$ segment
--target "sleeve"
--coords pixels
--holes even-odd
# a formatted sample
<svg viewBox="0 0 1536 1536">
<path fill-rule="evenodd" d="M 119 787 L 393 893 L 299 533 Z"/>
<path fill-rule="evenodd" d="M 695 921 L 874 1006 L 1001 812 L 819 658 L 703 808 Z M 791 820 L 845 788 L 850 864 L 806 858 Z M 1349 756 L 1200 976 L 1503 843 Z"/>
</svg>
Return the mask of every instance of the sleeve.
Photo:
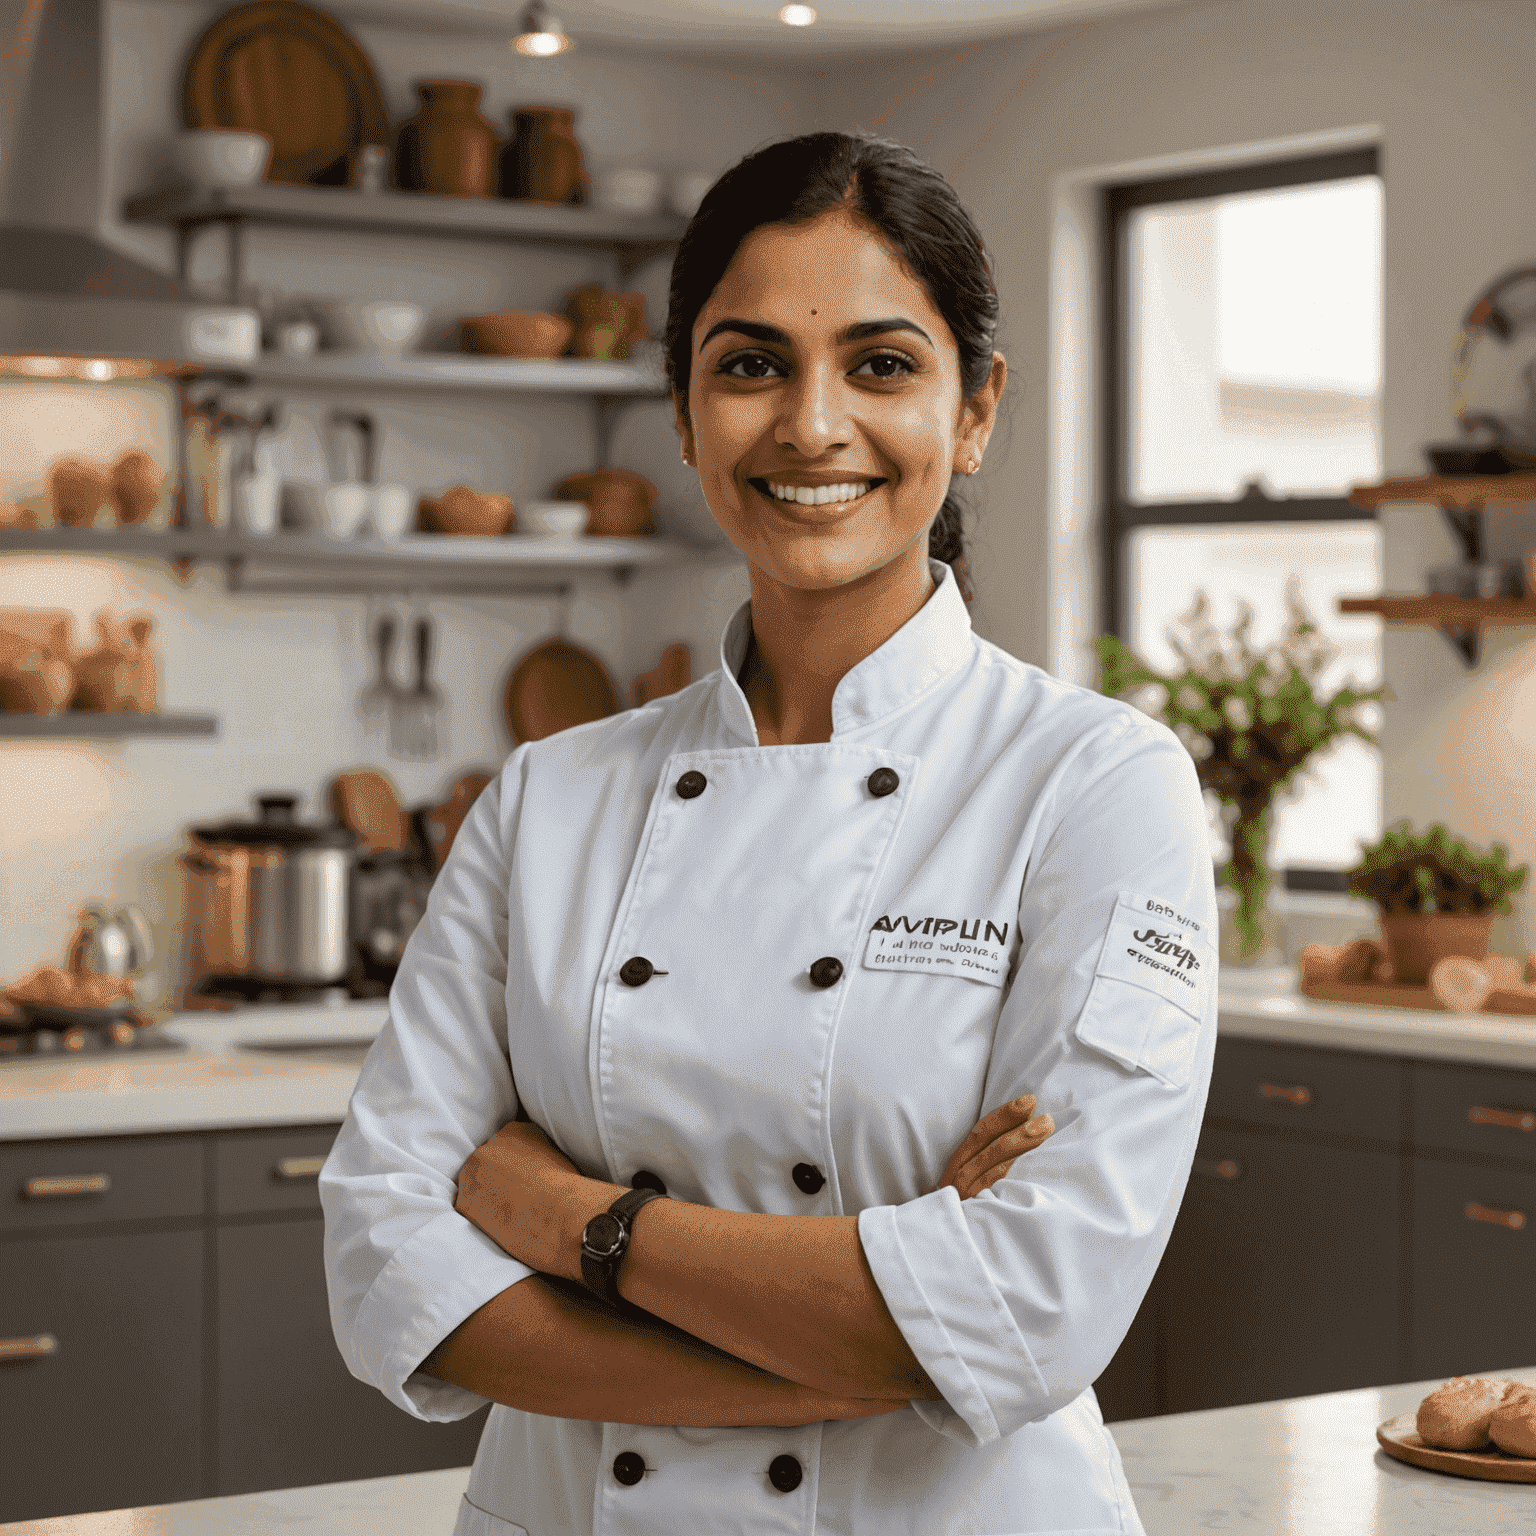
<svg viewBox="0 0 1536 1536">
<path fill-rule="evenodd" d="M 432 888 L 427 908 L 404 953 L 390 994 L 388 1020 L 365 1060 L 345 1121 L 319 1178 L 325 1221 L 325 1261 L 333 1330 L 349 1370 L 419 1418 L 442 1421 L 463 1418 L 485 1401 L 467 1390 L 414 1373 L 437 1343 L 492 1297 L 535 1272 L 506 1253 L 453 1209 L 458 1172 L 472 1152 L 519 1112 L 506 1050 L 507 842 L 514 821 L 522 754 L 516 754 L 472 807 Z"/>
<path fill-rule="evenodd" d="M 963 1203 L 953 1188 L 861 1212 L 858 1231 L 875 1280 L 898 1326 L 944 1399 L 912 1403 L 930 1427 L 963 1444 L 980 1446 L 1057 1411 L 1090 1387 L 1120 1345 L 1160 1260 L 1188 1180 L 1208 1088 L 1216 1031 L 1216 910 L 1204 810 L 1192 761 L 1174 736 L 1155 723 L 1123 718 L 1113 740 L 1089 744 L 1057 778 L 1055 797 L 1065 808 L 1030 857 L 1019 910 L 1020 955 L 997 1026 L 983 1100 L 985 1111 L 1029 1091 L 1056 1120 L 1056 1133 L 989 1190 Z"/>
</svg>

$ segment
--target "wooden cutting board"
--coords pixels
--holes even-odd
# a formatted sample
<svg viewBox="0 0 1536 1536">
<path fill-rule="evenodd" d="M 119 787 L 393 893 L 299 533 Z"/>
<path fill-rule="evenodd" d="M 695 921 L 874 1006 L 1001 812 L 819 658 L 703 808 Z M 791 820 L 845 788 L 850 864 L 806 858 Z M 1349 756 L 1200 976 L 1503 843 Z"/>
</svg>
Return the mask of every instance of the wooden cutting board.
<svg viewBox="0 0 1536 1536">
<path fill-rule="evenodd" d="M 514 742 L 538 740 L 565 729 L 615 714 L 621 708 L 616 684 L 601 660 L 589 651 L 561 638 L 552 638 L 529 650 L 509 672 L 503 706 Z"/>
<path fill-rule="evenodd" d="M 265 133 L 274 143 L 266 180 L 293 183 L 345 184 L 349 152 L 365 144 L 391 144 L 389 117 L 368 55 L 346 29 L 322 11 L 299 0 L 253 0 L 224 13 L 207 28 L 195 44 L 183 80 L 183 119 L 188 128 L 232 128 Z"/>
<path fill-rule="evenodd" d="M 1304 981 L 1299 988 L 1304 995 L 1319 1000 L 1438 1011 L 1448 1011 L 1428 986 L 1389 983 Z M 1488 997 L 1480 1012 L 1536 1016 L 1536 995 L 1526 990 L 1495 989 Z"/>
<path fill-rule="evenodd" d="M 1417 1433 L 1416 1424 L 1417 1415 L 1416 1411 L 1399 1415 L 1378 1426 L 1375 1437 L 1388 1455 L 1409 1464 L 1473 1479 L 1507 1482 L 1536 1483 L 1536 1459 L 1509 1456 L 1493 1448 L 1478 1452 L 1443 1450 L 1425 1445 Z"/>
</svg>

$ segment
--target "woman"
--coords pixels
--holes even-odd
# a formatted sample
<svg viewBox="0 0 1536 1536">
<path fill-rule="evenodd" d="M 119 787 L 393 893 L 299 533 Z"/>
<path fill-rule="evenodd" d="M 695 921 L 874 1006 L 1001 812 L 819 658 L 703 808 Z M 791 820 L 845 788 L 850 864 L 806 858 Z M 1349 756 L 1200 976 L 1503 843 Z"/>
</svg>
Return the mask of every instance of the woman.
<svg viewBox="0 0 1536 1536">
<path fill-rule="evenodd" d="M 322 1180 L 334 1322 L 351 1369 L 419 1417 L 452 1420 L 494 1399 L 458 1530 L 548 1536 L 787 1532 L 866 1536 L 1139 1531 L 1126 1483 L 1089 1386 L 1120 1342 L 1161 1255 L 1192 1160 L 1214 1042 L 1214 902 L 1194 767 L 1171 733 L 1125 706 L 1058 682 L 974 637 L 955 576 L 960 532 L 950 481 L 980 467 L 1007 372 L 991 344 L 998 306 L 980 236 L 944 181 L 903 149 L 871 137 L 821 134 L 768 146 L 722 177 L 688 229 L 674 267 L 666 346 L 682 446 L 716 518 L 750 563 L 751 598 L 725 630 L 721 670 L 668 699 L 517 749 L 465 822 L 399 973 L 389 1014 Z M 1057 1121 L 1029 1121 L 1035 1093 Z"/>
</svg>

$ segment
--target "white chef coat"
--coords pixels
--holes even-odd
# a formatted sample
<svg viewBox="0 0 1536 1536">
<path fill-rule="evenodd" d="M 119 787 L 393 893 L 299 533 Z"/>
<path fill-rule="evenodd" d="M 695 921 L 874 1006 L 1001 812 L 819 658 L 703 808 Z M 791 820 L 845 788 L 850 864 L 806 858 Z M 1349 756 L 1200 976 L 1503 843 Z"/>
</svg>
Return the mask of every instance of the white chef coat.
<svg viewBox="0 0 1536 1536">
<path fill-rule="evenodd" d="M 482 1406 L 476 1395 L 416 1372 L 428 1351 L 487 1300 L 532 1273 L 453 1210 L 457 1170 L 520 1108 L 588 1175 L 624 1185 L 647 1169 L 677 1198 L 725 1209 L 804 1216 L 853 1215 L 880 1294 L 942 1397 L 877 1418 L 789 1427 L 670 1428 L 568 1420 L 493 1406 L 457 1527 L 462 1536 L 812 1536 L 1002 1536 L 1006 1533 L 1138 1533 L 1142 1529 L 1090 1385 L 1116 1351 L 1158 1264 L 1189 1173 L 1214 1051 L 1214 899 L 1202 804 L 1191 760 L 1170 731 L 1124 704 L 1058 681 L 975 637 L 948 567 L 933 563 L 937 588 L 914 618 L 838 683 L 830 743 L 761 747 L 737 675 L 751 634 L 749 604 L 727 626 L 719 670 L 670 697 L 517 749 L 465 820 L 391 990 L 388 1022 L 367 1060 L 321 1183 L 333 1325 L 349 1368 L 419 1418 L 452 1421 Z M 1055 1117 L 1056 1133 L 990 1190 L 965 1202 L 939 1183 L 949 1156 L 983 1113 L 1028 1091 Z M 798 1487 L 779 1492 L 766 1469 L 786 1454 L 802 1469 Z M 643 1457 L 646 1475 L 628 1486 L 613 1471 L 624 1451 Z M 841 961 L 841 979 L 818 988 L 808 971 L 823 956 Z M 657 972 L 637 987 L 618 974 L 637 955 Z M 871 773 L 895 772 L 895 790 L 876 794 Z M 702 794 L 678 793 L 688 772 L 706 777 Z"/>
</svg>

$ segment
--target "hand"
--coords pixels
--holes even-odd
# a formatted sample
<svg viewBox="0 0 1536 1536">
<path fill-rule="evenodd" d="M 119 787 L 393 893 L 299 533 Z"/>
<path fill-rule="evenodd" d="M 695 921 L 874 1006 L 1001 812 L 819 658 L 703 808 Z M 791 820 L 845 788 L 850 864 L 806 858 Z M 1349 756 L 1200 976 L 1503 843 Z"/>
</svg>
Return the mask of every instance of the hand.
<svg viewBox="0 0 1536 1536">
<path fill-rule="evenodd" d="M 511 1121 L 490 1139 L 473 1153 L 460 1171 L 454 1208 L 512 1256 L 545 1273 L 564 1273 L 571 1268 L 567 1252 L 572 1206 L 583 1200 L 595 1210 L 606 1209 L 613 1197 L 607 1186 L 588 1179 L 551 1143 L 542 1128 L 530 1122 Z"/>
<path fill-rule="evenodd" d="M 954 1186 L 962 1201 L 990 1187 L 1007 1174 L 1015 1158 L 1041 1145 L 1055 1131 L 1054 1121 L 1049 1114 L 1035 1114 L 1036 1100 L 1033 1094 L 1003 1104 L 983 1118 L 967 1136 L 948 1161 L 940 1188 Z"/>
</svg>

